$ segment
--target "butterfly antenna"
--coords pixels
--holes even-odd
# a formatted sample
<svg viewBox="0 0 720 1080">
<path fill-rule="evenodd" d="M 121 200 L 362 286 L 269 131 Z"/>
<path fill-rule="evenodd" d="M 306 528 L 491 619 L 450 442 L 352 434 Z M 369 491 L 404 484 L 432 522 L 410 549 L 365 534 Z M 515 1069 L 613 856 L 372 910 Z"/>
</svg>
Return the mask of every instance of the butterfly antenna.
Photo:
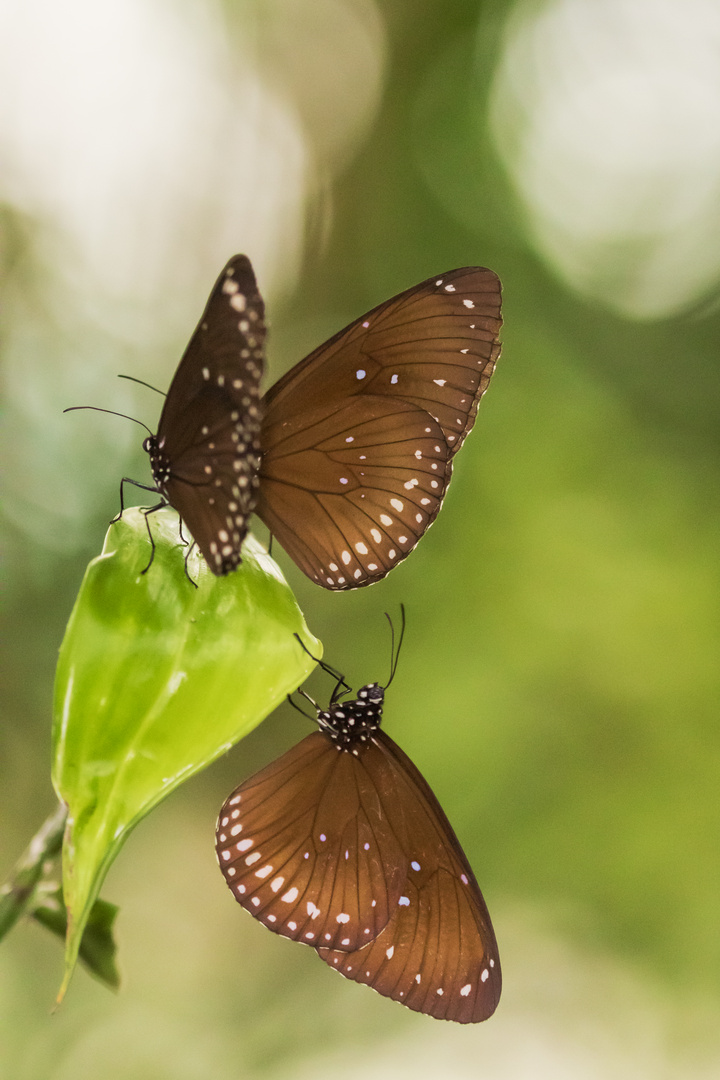
<svg viewBox="0 0 720 1080">
<path fill-rule="evenodd" d="M 118 377 L 125 380 L 132 381 L 140 385 L 142 385 L 160 394 L 164 397 L 168 396 L 164 392 L 160 390 L 148 383 L 144 381 L 131 376 L 120 374 Z"/>
<path fill-rule="evenodd" d="M 119 416 L 130 420 L 141 426 L 153 437 L 153 432 L 145 424 L 133 417 L 115 411 L 92 406 L 76 406 L 64 409 L 63 412 L 86 410 L 98 411 L 112 415 Z"/>
<path fill-rule="evenodd" d="M 394 679 L 398 664 L 400 652 L 403 641 L 406 625 L 405 606 L 401 602 L 400 606 L 401 618 L 401 626 L 397 644 L 397 648 L 395 648 L 395 629 L 390 615 L 386 612 L 385 614 L 390 626 L 391 632 L 391 665 L 390 676 L 388 682 L 383 689 L 387 689 Z"/>
</svg>

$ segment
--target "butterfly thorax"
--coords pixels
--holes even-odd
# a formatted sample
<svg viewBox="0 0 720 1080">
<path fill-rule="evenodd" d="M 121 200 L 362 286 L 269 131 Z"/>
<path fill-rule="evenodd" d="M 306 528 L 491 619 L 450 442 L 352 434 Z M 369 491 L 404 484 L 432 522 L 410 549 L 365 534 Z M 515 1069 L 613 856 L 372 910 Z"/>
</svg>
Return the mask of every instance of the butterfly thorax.
<svg viewBox="0 0 720 1080">
<path fill-rule="evenodd" d="M 171 479 L 171 467 L 169 458 L 163 453 L 159 446 L 157 436 L 151 435 L 143 441 L 143 448 L 149 456 L 152 474 L 155 481 L 160 489 Z"/>
<path fill-rule="evenodd" d="M 359 691 L 356 700 L 341 702 L 332 702 L 327 710 L 319 710 L 317 719 L 321 728 L 330 738 L 338 749 L 350 752 L 357 756 L 360 748 L 369 741 L 381 724 L 384 689 L 377 683 L 364 685 Z"/>
</svg>

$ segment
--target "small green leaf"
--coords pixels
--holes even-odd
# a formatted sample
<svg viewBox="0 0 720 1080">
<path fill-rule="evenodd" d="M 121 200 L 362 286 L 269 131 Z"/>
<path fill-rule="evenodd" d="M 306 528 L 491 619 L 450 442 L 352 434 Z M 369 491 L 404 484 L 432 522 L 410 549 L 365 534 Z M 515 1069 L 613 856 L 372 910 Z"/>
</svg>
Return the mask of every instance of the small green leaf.
<svg viewBox="0 0 720 1080">
<path fill-rule="evenodd" d="M 116 963 L 117 948 L 113 936 L 114 924 L 119 908 L 115 905 L 99 898 L 93 904 L 86 923 L 79 949 L 79 958 L 93 975 L 114 991 L 119 988 L 120 978 Z M 66 938 L 67 922 L 67 913 L 63 900 L 62 887 L 58 883 L 52 888 L 38 889 L 36 905 L 31 913 L 32 917 L 42 925 L 61 938 Z"/>
<path fill-rule="evenodd" d="M 46 820 L 30 842 L 13 869 L 9 877 L 0 889 L 0 940 L 9 932 L 16 923 L 31 907 L 46 868 L 50 868 L 61 851 L 67 816 L 67 808 L 61 803 Z"/>
<path fill-rule="evenodd" d="M 148 572 L 143 574 L 151 552 L 144 514 L 133 508 L 109 529 L 102 554 L 89 564 L 61 646 L 56 676 L 53 734 L 53 784 L 70 811 L 63 849 L 63 886 L 68 915 L 65 976 L 59 998 L 64 994 L 75 963 L 83 931 L 104 876 L 132 827 L 184 780 L 198 772 L 249 732 L 307 677 L 314 663 L 293 636 L 297 632 L 315 656 L 321 656 L 321 644 L 309 634 L 296 601 L 275 563 L 251 536 L 243 547 L 243 565 L 225 578 L 214 577 L 195 548 L 188 560 L 188 570 L 197 588 L 186 577 L 176 514 L 161 510 L 150 517 L 156 555 Z"/>
</svg>

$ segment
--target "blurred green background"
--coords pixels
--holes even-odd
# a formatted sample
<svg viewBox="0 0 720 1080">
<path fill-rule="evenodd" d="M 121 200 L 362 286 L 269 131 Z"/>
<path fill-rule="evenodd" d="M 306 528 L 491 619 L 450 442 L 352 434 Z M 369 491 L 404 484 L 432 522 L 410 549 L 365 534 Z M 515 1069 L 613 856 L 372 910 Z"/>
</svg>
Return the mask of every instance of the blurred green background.
<svg viewBox="0 0 720 1080">
<path fill-rule="evenodd" d="M 2 309 L 5 569 L 0 871 L 6 874 L 55 803 L 49 780 L 50 707 L 56 653 L 86 562 L 99 551 L 122 476 L 150 477 L 135 424 L 94 413 L 61 414 L 66 405 L 96 404 L 157 424 L 157 396 L 114 377 L 120 372 L 166 387 L 221 266 L 237 250 L 251 255 L 268 308 L 270 381 L 362 311 L 431 274 L 469 263 L 491 266 L 504 281 L 504 352 L 437 523 L 414 554 L 381 585 L 342 596 L 315 587 L 275 548 L 311 628 L 353 685 L 388 677 L 389 645 L 383 613 L 407 604 L 409 631 L 386 710 L 386 728 L 425 773 L 462 840 L 493 916 L 504 969 L 504 994 L 495 1018 L 472 1029 L 430 1021 L 339 978 L 307 951 L 273 936 L 235 905 L 214 862 L 214 816 L 232 787 L 310 730 L 287 706 L 206 772 L 183 787 L 139 826 L 110 873 L 102 894 L 117 905 L 123 989 L 116 997 L 79 971 L 61 1011 L 49 1016 L 62 968 L 61 948 L 40 926 L 21 924 L 0 947 L 0 1076 L 20 1080 L 360 1077 L 711 1077 L 720 1065 L 717 1019 L 720 994 L 720 756 L 718 672 L 720 152 L 720 8 L 711 0 L 558 0 L 479 3 L 415 0 L 91 1 L 33 1 L 0 14 Z M 308 689 L 325 699 L 329 681 L 314 674 Z"/>
</svg>

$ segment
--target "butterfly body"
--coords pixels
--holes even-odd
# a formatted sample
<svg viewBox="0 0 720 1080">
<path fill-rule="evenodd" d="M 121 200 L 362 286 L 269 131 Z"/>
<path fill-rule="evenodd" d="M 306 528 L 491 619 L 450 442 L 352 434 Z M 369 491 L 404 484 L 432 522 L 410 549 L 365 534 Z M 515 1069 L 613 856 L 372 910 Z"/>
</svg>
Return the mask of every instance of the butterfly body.
<svg viewBox="0 0 720 1080">
<path fill-rule="evenodd" d="M 473 872 L 437 799 L 413 763 L 381 728 L 384 689 L 375 682 L 362 687 L 354 701 L 341 701 L 336 691 L 327 710 L 316 709 L 319 729 L 233 792 L 220 811 L 216 843 L 219 864 L 236 901 L 272 931 L 312 946 L 328 965 L 419 1012 L 464 1023 L 479 1022 L 492 1014 L 500 997 L 501 971 L 492 924 Z"/>
</svg>

